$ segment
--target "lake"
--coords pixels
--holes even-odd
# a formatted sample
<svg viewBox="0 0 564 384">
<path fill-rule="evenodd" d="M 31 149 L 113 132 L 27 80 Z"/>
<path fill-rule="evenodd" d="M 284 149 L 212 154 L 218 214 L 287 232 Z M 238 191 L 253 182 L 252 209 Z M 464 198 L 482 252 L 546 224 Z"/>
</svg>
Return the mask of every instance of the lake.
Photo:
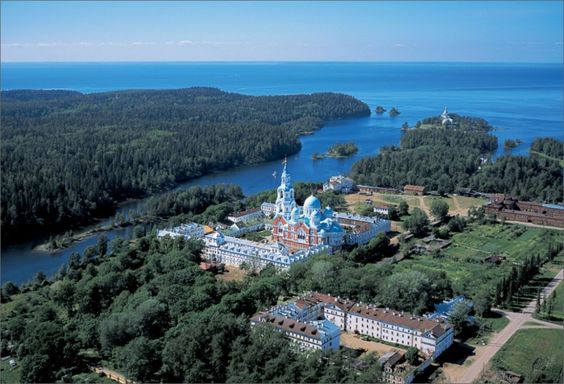
<svg viewBox="0 0 564 384">
<path fill-rule="evenodd" d="M 406 121 L 412 126 L 420 119 L 441 113 L 445 105 L 454 113 L 485 118 L 496 128 L 493 133 L 499 138 L 500 148 L 497 155 L 503 154 L 503 141 L 509 138 L 522 140 L 523 144 L 513 150 L 511 154 L 525 154 L 535 137 L 548 136 L 563 140 L 563 67 L 558 64 L 479 64 L 457 63 L 281 63 L 3 63 L 1 68 L 2 90 L 17 89 L 66 89 L 84 92 L 100 92 L 123 89 L 155 89 L 209 86 L 232 92 L 255 95 L 310 93 L 331 91 L 349 94 L 367 103 L 373 110 L 377 104 L 388 109 L 395 105 L 402 113 L 391 119 L 388 114 L 329 122 L 313 135 L 302 137 L 302 151 L 288 158 L 288 169 L 294 181 L 323 181 L 332 175 L 347 173 L 354 162 L 363 157 L 374 154 L 384 145 L 398 144 L 401 136 L 400 126 Z M 63 263 L 67 262 L 72 252 L 81 252 L 97 240 L 92 237 L 55 254 L 33 251 L 33 246 L 45 239 L 2 248 L 1 280 L 20 283 L 30 280 L 39 270 L 49 275 L 55 273 Z M 278 186 L 279 182 L 272 177 L 273 170 L 280 174 L 281 162 L 275 161 L 205 176 L 182 184 L 177 188 L 218 183 L 238 183 L 247 195 Z M 345 141 L 356 142 L 360 152 L 347 159 L 326 159 L 313 161 L 310 156 L 316 152 L 325 152 L 332 144 Z M 106 233 L 109 238 L 130 235 L 130 228 Z M 120 210 L 125 211 L 143 206 L 142 201 L 125 204 Z"/>
</svg>

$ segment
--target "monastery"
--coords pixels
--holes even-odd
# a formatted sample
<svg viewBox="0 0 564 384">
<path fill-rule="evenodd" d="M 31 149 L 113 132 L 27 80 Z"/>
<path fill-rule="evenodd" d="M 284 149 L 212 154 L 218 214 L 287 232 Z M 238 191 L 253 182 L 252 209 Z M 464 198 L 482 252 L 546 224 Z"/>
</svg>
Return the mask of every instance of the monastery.
<svg viewBox="0 0 564 384">
<path fill-rule="evenodd" d="M 170 237 L 198 238 L 204 241 L 203 256 L 207 261 L 239 266 L 244 263 L 254 269 L 261 269 L 270 264 L 277 268 L 286 270 L 294 263 L 303 261 L 320 252 L 332 252 L 339 249 L 344 245 L 365 244 L 379 233 L 390 231 L 391 224 L 389 220 L 376 217 L 366 217 L 345 213 L 334 212 L 329 206 L 322 210 L 320 200 L 312 195 L 305 200 L 303 207 L 299 207 L 296 202 L 290 176 L 287 170 L 285 161 L 280 185 L 277 189 L 277 198 L 275 203 L 263 203 L 260 210 L 254 209 L 231 215 L 229 219 L 237 225 L 241 225 L 245 222 L 273 216 L 272 231 L 272 243 L 266 244 L 247 240 L 232 236 L 226 236 L 219 231 L 195 223 L 183 224 L 175 228 L 158 230 L 157 238 Z"/>
</svg>

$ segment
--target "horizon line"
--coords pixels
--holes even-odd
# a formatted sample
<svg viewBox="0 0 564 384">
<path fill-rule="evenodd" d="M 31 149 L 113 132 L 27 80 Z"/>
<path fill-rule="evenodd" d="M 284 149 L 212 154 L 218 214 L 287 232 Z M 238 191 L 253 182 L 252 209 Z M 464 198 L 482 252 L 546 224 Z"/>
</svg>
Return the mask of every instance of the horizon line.
<svg viewBox="0 0 564 384">
<path fill-rule="evenodd" d="M 0 65 L 7 64 L 121 64 L 152 63 L 165 64 L 169 63 L 198 64 L 198 63 L 205 64 L 243 64 L 247 63 L 251 64 L 270 63 L 307 63 L 324 64 L 337 63 L 364 64 L 392 63 L 411 64 L 555 64 L 564 65 L 564 61 L 547 61 L 543 62 L 537 61 L 479 61 L 449 60 L 434 61 L 432 60 L 116 60 L 72 61 L 0 61 Z"/>
</svg>

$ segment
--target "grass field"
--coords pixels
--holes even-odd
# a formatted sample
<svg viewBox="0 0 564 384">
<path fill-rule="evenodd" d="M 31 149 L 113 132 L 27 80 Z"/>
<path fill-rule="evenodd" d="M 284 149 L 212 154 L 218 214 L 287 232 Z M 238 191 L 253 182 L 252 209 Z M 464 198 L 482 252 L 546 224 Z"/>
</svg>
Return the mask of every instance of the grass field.
<svg viewBox="0 0 564 384">
<path fill-rule="evenodd" d="M 21 368 L 18 364 L 15 368 L 11 368 L 8 360 L 0 362 L 0 371 L 1 369 L 0 378 L 0 383 L 5 384 L 21 383 L 20 379 L 21 375 Z"/>
<path fill-rule="evenodd" d="M 471 296 L 485 284 L 493 284 L 510 272 L 513 263 L 519 263 L 531 254 L 544 251 L 548 237 L 556 236 L 557 232 L 539 228 L 532 228 L 515 225 L 473 225 L 464 232 L 452 236 L 453 244 L 441 252 L 441 257 L 437 258 L 430 254 L 423 254 L 404 260 L 396 265 L 397 270 L 403 271 L 414 270 L 444 271 L 452 281 L 454 290 Z M 550 276 L 554 270 L 554 266 L 564 261 L 564 257 L 562 255 L 551 264 L 542 269 L 547 278 L 552 278 L 556 272 Z M 483 262 L 490 255 L 502 255 L 507 259 L 499 265 L 493 265 Z"/>
<path fill-rule="evenodd" d="M 562 363 L 564 360 L 564 349 L 563 334 L 561 330 L 551 329 L 531 329 L 517 331 L 493 358 L 493 368 L 499 371 L 513 371 L 525 376 L 525 383 L 538 382 L 542 382 L 551 383 L 562 382 Z"/>
<path fill-rule="evenodd" d="M 407 202 L 411 209 L 418 207 L 429 213 L 430 206 L 433 200 L 437 199 L 444 200 L 449 206 L 449 213 L 452 215 L 467 215 L 467 210 L 471 207 L 478 207 L 483 205 L 485 200 L 481 198 L 458 196 L 441 197 L 429 196 L 415 196 L 399 194 L 393 194 L 375 193 L 371 195 L 360 194 L 349 194 L 345 196 L 348 208 L 355 211 L 363 208 L 367 200 L 371 200 L 374 205 L 383 204 L 392 204 L 397 205 L 403 201 Z"/>
</svg>

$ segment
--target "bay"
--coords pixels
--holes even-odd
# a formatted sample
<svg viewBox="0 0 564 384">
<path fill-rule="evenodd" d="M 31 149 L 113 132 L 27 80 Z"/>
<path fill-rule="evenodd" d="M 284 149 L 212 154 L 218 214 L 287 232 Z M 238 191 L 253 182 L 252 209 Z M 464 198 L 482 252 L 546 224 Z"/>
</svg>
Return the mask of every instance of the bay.
<svg viewBox="0 0 564 384">
<path fill-rule="evenodd" d="M 312 135 L 302 137 L 302 151 L 288 158 L 288 168 L 294 181 L 323 181 L 332 175 L 347 173 L 354 162 L 363 157 L 377 153 L 382 146 L 399 144 L 402 123 L 413 125 L 420 119 L 441 113 L 445 105 L 454 113 L 485 118 L 496 128 L 493 133 L 499 138 L 500 146 L 497 156 L 504 154 L 503 141 L 507 139 L 520 139 L 524 143 L 513 150 L 511 154 L 525 154 L 534 139 L 543 135 L 563 139 L 563 67 L 558 64 L 397 63 L 318 63 L 314 62 L 231 63 L 1 63 L 1 90 L 20 89 L 66 89 L 89 93 L 125 89 L 166 89 L 196 86 L 212 86 L 226 91 L 254 95 L 290 94 L 320 92 L 343 92 L 366 102 L 373 110 L 377 104 L 388 109 L 395 105 L 402 113 L 392 119 L 387 114 L 328 122 L 323 128 Z M 82 252 L 86 247 L 95 243 L 95 238 L 91 237 L 55 254 L 33 250 L 33 246 L 45 239 L 2 248 L 1 267 L 1 280 L 21 283 L 29 280 L 40 270 L 50 276 L 69 259 L 72 252 Z M 281 162 L 275 161 L 208 175 L 182 184 L 176 188 L 219 183 L 238 183 L 247 195 L 275 187 L 279 182 L 272 177 L 273 170 L 280 173 Z M 325 152 L 333 143 L 345 141 L 357 143 L 360 151 L 349 159 L 311 160 L 312 153 Z M 120 211 L 142 208 L 144 200 L 123 204 Z M 130 235 L 130 229 L 121 229 L 107 233 L 109 238 Z"/>
</svg>

